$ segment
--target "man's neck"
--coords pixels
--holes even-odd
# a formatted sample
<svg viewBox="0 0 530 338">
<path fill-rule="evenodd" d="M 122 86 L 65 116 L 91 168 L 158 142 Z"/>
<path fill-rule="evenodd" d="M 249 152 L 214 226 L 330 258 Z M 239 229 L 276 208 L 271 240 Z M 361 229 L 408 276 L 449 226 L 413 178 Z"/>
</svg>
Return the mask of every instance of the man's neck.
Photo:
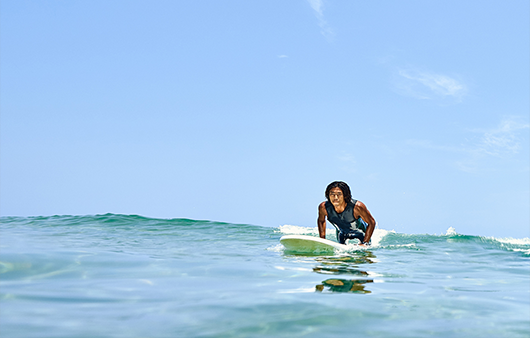
<svg viewBox="0 0 530 338">
<path fill-rule="evenodd" d="M 347 205 L 347 203 L 345 202 L 342 204 L 337 205 L 333 204 L 334 208 L 337 213 L 341 213 L 344 212 L 345 209 Z"/>
</svg>

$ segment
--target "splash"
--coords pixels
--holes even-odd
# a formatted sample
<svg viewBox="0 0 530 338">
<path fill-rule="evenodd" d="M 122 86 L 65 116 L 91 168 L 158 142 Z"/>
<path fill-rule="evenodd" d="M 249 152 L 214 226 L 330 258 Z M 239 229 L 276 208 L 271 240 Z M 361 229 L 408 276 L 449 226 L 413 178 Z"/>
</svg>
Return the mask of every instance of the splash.
<svg viewBox="0 0 530 338">
<path fill-rule="evenodd" d="M 371 238 L 372 246 L 379 246 L 380 243 L 382 239 L 390 233 L 395 233 L 395 231 L 393 230 L 389 231 L 389 230 L 380 229 L 376 228 L 373 233 Z"/>
<path fill-rule="evenodd" d="M 381 241 L 384 237 L 390 233 L 395 233 L 394 229 L 390 231 L 388 230 L 380 229 L 376 228 L 373 233 L 371 239 L 371 245 L 368 247 L 360 246 L 357 240 L 347 240 L 346 244 L 347 246 L 346 252 L 352 251 L 365 250 L 371 248 L 379 247 Z M 286 235 L 300 235 L 319 236 L 318 229 L 317 227 L 307 227 L 292 225 L 282 225 L 273 231 L 279 233 Z M 331 228 L 326 228 L 326 238 L 330 240 L 336 241 L 336 230 Z M 277 248 L 268 248 L 273 250 L 277 250 Z"/>
<path fill-rule="evenodd" d="M 486 237 L 486 239 L 499 243 L 501 247 L 505 249 L 510 251 L 521 252 L 526 255 L 530 255 L 530 238 L 523 238 L 519 239 L 513 238 L 504 238 Z"/>
<path fill-rule="evenodd" d="M 267 248 L 268 251 L 275 252 L 283 252 L 284 248 L 283 245 L 279 244 L 277 244 Z"/>
<path fill-rule="evenodd" d="M 457 235 L 457 233 L 454 227 L 449 227 L 447 230 L 445 235 L 448 236 Z"/>
<path fill-rule="evenodd" d="M 277 228 L 279 229 L 274 232 L 279 232 L 283 234 L 290 235 L 317 235 L 318 237 L 318 229 L 315 227 L 305 227 L 293 225 L 283 225 Z M 327 229 L 326 234 L 331 233 Z"/>
</svg>

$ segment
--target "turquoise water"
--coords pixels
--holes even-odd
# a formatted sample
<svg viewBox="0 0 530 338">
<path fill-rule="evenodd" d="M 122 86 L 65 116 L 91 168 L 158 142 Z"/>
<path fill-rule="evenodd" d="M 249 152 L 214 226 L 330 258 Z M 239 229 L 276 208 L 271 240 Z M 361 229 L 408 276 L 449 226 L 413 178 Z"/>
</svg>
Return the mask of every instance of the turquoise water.
<svg viewBox="0 0 530 338">
<path fill-rule="evenodd" d="M 298 255 L 283 251 L 278 239 L 285 234 L 317 234 L 316 229 L 289 225 L 275 228 L 183 219 L 153 219 L 136 216 L 106 214 L 96 216 L 2 217 L 0 232 L 0 337 L 351 337 L 530 337 L 530 239 L 491 238 L 459 235 L 451 227 L 444 235 L 402 234 L 376 228 L 371 249 L 360 249 L 351 244 L 347 251 L 325 256 Z M 334 239 L 334 232 L 329 228 L 328 238 Z"/>
</svg>

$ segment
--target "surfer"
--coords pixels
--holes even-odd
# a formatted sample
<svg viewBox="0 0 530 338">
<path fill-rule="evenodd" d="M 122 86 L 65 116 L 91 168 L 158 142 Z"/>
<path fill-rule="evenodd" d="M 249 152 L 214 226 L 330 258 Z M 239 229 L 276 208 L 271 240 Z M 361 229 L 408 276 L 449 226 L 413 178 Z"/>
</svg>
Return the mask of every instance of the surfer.
<svg viewBox="0 0 530 338">
<path fill-rule="evenodd" d="M 337 239 L 339 243 L 345 244 L 346 239 L 358 238 L 362 246 L 369 245 L 371 237 L 375 228 L 376 222 L 364 203 L 351 198 L 351 192 L 349 186 L 344 182 L 336 181 L 329 184 L 326 189 L 325 194 L 327 201 L 322 202 L 319 206 L 317 223 L 320 237 L 325 239 L 326 227 L 326 218 L 337 229 Z"/>
</svg>

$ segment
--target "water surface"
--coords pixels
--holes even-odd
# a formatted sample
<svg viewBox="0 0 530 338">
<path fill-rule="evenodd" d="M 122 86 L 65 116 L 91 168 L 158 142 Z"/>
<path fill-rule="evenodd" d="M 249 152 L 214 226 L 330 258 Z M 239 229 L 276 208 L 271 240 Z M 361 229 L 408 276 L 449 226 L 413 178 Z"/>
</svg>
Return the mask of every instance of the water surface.
<svg viewBox="0 0 530 338">
<path fill-rule="evenodd" d="M 154 219 L 137 216 L 107 214 L 94 216 L 2 217 L 0 231 L 0 336 L 5 337 L 302 337 L 530 337 L 530 239 L 491 238 L 458 234 L 452 228 L 444 235 L 402 234 L 376 229 L 372 247 L 363 250 L 352 244 L 348 250 L 330 255 L 301 255 L 284 251 L 278 240 L 283 234 L 300 234 L 317 235 L 316 229 L 289 225 L 276 228 L 184 219 Z M 334 230 L 326 235 L 334 240 Z"/>
</svg>

